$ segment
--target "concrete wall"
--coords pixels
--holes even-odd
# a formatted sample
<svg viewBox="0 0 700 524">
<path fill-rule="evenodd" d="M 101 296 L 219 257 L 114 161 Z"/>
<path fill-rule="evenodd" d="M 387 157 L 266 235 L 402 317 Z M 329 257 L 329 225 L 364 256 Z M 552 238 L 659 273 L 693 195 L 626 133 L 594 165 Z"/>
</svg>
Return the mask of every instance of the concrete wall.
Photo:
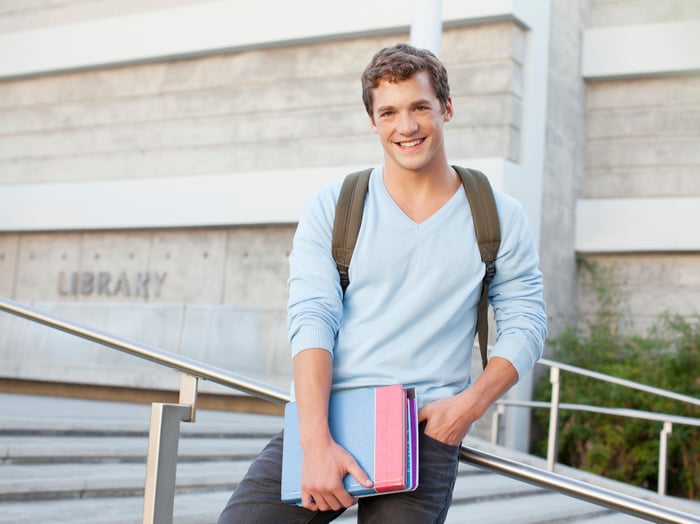
<svg viewBox="0 0 700 524">
<path fill-rule="evenodd" d="M 359 76 L 375 50 L 407 38 L 405 34 L 391 37 L 346 41 L 319 46 L 295 46 L 144 65 L 0 82 L 0 183 L 8 184 L 55 181 L 77 181 L 189 175 L 379 163 L 382 157 L 375 137 L 370 131 L 360 99 Z M 450 127 L 449 151 L 457 158 L 494 156 L 517 160 L 519 154 L 517 137 L 520 108 L 518 78 L 522 33 L 512 24 L 492 24 L 447 32 L 444 57 L 451 72 L 457 113 Z"/>
<path fill-rule="evenodd" d="M 290 253 L 294 226 L 239 227 L 222 229 L 40 233 L 0 234 L 0 263 L 5 270 L 0 273 L 0 288 L 6 297 L 25 301 L 118 302 L 149 304 L 185 303 L 190 304 L 216 304 L 266 308 L 284 308 L 286 301 L 287 258 Z"/>
<path fill-rule="evenodd" d="M 587 87 L 586 179 L 584 189 L 586 196 L 593 198 L 628 197 L 655 197 L 700 195 L 700 179 L 698 175 L 700 156 L 697 146 L 700 129 L 700 75 L 690 76 L 590 82 Z"/>
<path fill-rule="evenodd" d="M 693 0 L 669 0 L 662 2 L 651 0 L 591 0 L 590 27 L 605 27 L 670 22 L 700 18 L 700 5 Z"/>
<path fill-rule="evenodd" d="M 203 3 L 207 0 L 123 0 L 119 2 L 114 2 L 110 0 L 54 0 L 50 2 L 39 0 L 5 0 L 0 6 L 0 32 L 23 31 L 89 21 L 97 19 L 151 11 L 162 8 Z"/>
<path fill-rule="evenodd" d="M 0 235 L 0 295 L 30 304 L 41 311 L 111 335 L 190 357 L 282 387 L 288 387 L 291 369 L 286 334 L 286 297 L 287 259 L 291 246 L 293 226 L 267 226 L 254 228 L 109 232 L 36 233 Z M 108 386 L 172 389 L 178 386 L 177 376 L 166 369 L 4 314 L 0 316 L 0 359 L 3 363 L 1 377 Z M 202 391 L 224 391 L 204 382 Z"/>
<path fill-rule="evenodd" d="M 589 14 L 589 1 L 556 1 L 552 3 L 551 32 L 547 92 L 547 122 L 545 174 L 543 185 L 542 253 L 541 266 L 546 277 L 545 298 L 548 309 L 550 335 L 555 336 L 564 326 L 577 322 L 575 239 L 571 234 L 575 223 L 575 204 L 580 195 L 583 178 L 585 135 L 585 89 L 580 70 L 580 56 L 582 32 L 587 25 Z"/>
<path fill-rule="evenodd" d="M 660 312 L 667 311 L 690 316 L 700 313 L 700 297 L 694 268 L 700 264 L 698 237 L 688 225 L 696 222 L 692 214 L 681 214 L 666 226 L 667 215 L 652 211 L 654 202 L 669 198 L 677 202 L 677 209 L 687 209 L 682 205 L 690 198 L 700 196 L 700 75 L 693 71 L 674 75 L 661 73 L 613 78 L 589 79 L 586 84 L 586 145 L 583 196 L 590 199 L 648 202 L 649 223 L 665 223 L 665 238 L 656 243 L 655 249 L 642 251 L 624 248 L 626 235 L 619 233 L 619 247 L 625 254 L 582 252 L 586 260 L 597 264 L 614 274 L 610 290 L 620 298 L 620 309 L 626 320 L 622 327 L 628 331 L 645 332 Z M 700 20 L 700 4 L 692 1 L 657 2 L 631 1 L 595 1 L 591 3 L 591 23 L 593 27 L 615 28 L 640 24 L 644 27 Z M 581 322 L 591 321 L 596 307 L 596 296 L 587 271 L 582 269 L 579 276 Z M 682 230 L 688 241 L 684 252 L 663 252 L 674 249 L 674 232 Z M 624 217 L 611 215 L 607 225 L 614 234 Z M 664 48 L 665 42 L 659 41 L 658 46 Z"/>
<path fill-rule="evenodd" d="M 0 184 L 9 196 L 18 187 L 29 191 L 75 188 L 91 214 L 100 211 L 84 188 L 101 181 L 160 181 L 163 192 L 180 179 L 201 177 L 216 192 L 210 175 L 243 176 L 260 184 L 270 175 L 333 167 L 343 173 L 351 167 L 381 163 L 381 150 L 361 105 L 359 75 L 378 48 L 409 39 L 406 31 L 392 34 L 316 43 L 244 49 L 201 56 L 0 80 Z M 244 226 L 221 222 L 217 227 L 94 229 L 87 221 L 75 230 L 54 229 L 50 224 L 71 212 L 48 199 L 46 208 L 30 209 L 34 199 L 28 197 L 19 215 L 44 215 L 45 231 L 23 228 L 21 216 L 6 217 L 20 229 L 0 228 L 0 294 L 90 327 L 206 361 L 283 387 L 289 384 L 290 368 L 286 337 L 286 277 L 294 223 Z M 521 158 L 526 30 L 509 19 L 448 28 L 443 35 L 442 56 L 449 70 L 456 115 L 449 125 L 448 148 L 451 158 L 499 158 L 516 164 Z M 0 315 L 2 377 L 98 384 L 172 388 L 176 383 L 170 374 L 124 356 Z M 65 2 L 48 5 L 17 2 L 0 11 L 0 29 L 20 31 L 87 22 L 188 3 L 156 1 L 120 3 L 120 14 L 109 1 Z M 132 196 L 163 207 L 168 193 Z M 131 196 L 121 192 L 117 204 L 129 213 Z"/>
<path fill-rule="evenodd" d="M 336 44 L 336 49 L 305 47 L 245 52 L 210 57 L 5 82 L 0 85 L 3 132 L 0 144 L 0 172 L 4 183 L 191 175 L 302 166 L 323 166 L 332 163 L 376 161 L 375 145 L 359 106 L 356 81 L 361 66 L 374 46 L 383 44 L 375 41 L 353 46 Z M 338 137 L 342 137 L 354 147 L 344 147 Z M 324 93 L 322 109 L 317 94 Z M 360 158 L 350 156 L 352 152 L 360 152 Z"/>
<path fill-rule="evenodd" d="M 285 316 L 281 310 L 273 309 L 187 304 L 164 304 L 152 305 L 120 303 L 96 303 L 89 305 L 66 302 L 33 302 L 32 306 L 42 312 L 123 340 L 186 356 L 279 387 L 288 387 L 291 369 L 286 341 Z M 84 385 L 142 389 L 177 390 L 180 376 L 165 367 L 7 315 L 0 318 L 0 359 L 3 363 L 2 378 Z M 234 391 L 203 381 L 199 391 L 229 395 Z"/>
<path fill-rule="evenodd" d="M 634 254 L 624 255 L 607 255 L 587 256 L 586 259 L 595 262 L 604 278 L 600 282 L 594 279 L 590 271 L 582 268 L 579 275 L 579 306 L 580 322 L 584 324 L 593 321 L 599 308 L 596 291 L 597 287 L 602 284 L 602 288 L 611 292 L 608 296 L 616 306 L 622 321 L 619 326 L 622 332 L 630 332 L 643 333 L 653 326 L 659 315 L 666 312 L 695 317 L 700 309 L 700 274 L 697 269 L 700 261 L 696 253 L 658 253 L 650 256 L 642 256 Z"/>
</svg>

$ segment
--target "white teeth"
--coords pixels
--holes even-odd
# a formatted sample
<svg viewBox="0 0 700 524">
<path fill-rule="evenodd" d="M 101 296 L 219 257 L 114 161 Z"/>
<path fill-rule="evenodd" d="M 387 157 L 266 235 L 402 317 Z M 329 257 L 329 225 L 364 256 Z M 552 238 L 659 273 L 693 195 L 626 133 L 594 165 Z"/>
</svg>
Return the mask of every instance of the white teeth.
<svg viewBox="0 0 700 524">
<path fill-rule="evenodd" d="M 412 147 L 419 144 L 422 140 L 423 139 L 418 139 L 408 142 L 402 142 L 399 144 L 403 147 Z"/>
</svg>

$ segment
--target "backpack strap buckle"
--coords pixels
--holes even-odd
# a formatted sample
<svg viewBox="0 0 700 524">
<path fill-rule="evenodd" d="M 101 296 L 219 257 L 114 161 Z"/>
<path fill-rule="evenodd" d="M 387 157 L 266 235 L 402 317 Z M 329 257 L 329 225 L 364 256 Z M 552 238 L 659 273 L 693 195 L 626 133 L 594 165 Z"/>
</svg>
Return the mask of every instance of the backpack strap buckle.
<svg viewBox="0 0 700 524">
<path fill-rule="evenodd" d="M 496 273 L 496 268 L 495 261 L 491 261 L 486 263 L 485 273 L 483 281 L 486 285 L 489 285 L 493 279 Z"/>
</svg>

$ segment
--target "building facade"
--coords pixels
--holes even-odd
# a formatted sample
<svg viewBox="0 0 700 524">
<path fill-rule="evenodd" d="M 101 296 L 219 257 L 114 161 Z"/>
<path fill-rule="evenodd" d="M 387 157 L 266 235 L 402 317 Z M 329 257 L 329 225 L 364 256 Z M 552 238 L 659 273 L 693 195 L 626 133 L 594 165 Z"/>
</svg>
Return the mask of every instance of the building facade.
<svg viewBox="0 0 700 524">
<path fill-rule="evenodd" d="M 356 2 L 223 0 L 57 0 L 53 2 L 10 0 L 0 5 L 0 295 L 100 330 L 202 360 L 279 386 L 289 385 L 290 372 L 285 318 L 287 258 L 299 212 L 311 192 L 353 170 L 381 163 L 381 151 L 361 105 L 359 76 L 376 49 L 409 39 L 416 12 L 402 1 Z M 633 329 L 644 330 L 663 309 L 694 316 L 700 308 L 700 134 L 700 6 L 695 0 L 584 0 L 478 1 L 442 0 L 440 54 L 449 72 L 456 115 L 447 128 L 448 155 L 454 162 L 486 171 L 495 187 L 522 201 L 539 245 L 552 334 L 595 313 L 595 295 L 576 257 L 613 269 L 619 286 L 628 298 Z M 178 377 L 153 365 L 0 315 L 1 384 L 8 390 L 23 384 L 85 385 L 98 388 L 173 389 Z M 526 397 L 531 384 L 525 380 L 514 394 Z"/>
</svg>

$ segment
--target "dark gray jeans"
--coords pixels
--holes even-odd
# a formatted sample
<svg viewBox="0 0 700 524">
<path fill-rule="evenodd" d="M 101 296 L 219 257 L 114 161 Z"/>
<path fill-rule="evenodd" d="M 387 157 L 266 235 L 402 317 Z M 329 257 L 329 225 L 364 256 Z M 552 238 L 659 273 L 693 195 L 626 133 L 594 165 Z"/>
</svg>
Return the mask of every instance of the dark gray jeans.
<svg viewBox="0 0 700 524">
<path fill-rule="evenodd" d="M 444 522 L 452 499 L 452 493 L 457 473 L 459 448 L 442 443 L 424 434 L 422 424 L 419 442 L 419 486 L 416 491 L 362 498 L 358 503 L 358 522 L 364 524 L 439 524 Z M 342 514 L 344 510 L 323 512 L 307 510 L 296 505 L 282 502 L 280 498 L 280 486 L 283 432 L 271 440 L 252 464 L 241 482 L 232 495 L 218 520 L 218 524 L 313 524 L 330 522 Z"/>
</svg>

